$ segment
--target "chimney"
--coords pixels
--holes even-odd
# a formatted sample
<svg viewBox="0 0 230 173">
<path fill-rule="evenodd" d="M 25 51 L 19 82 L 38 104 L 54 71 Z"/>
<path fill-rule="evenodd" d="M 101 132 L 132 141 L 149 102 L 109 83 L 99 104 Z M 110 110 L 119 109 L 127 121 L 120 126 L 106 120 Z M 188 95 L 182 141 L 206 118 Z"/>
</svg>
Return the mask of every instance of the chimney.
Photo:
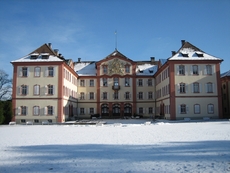
<svg viewBox="0 0 230 173">
<path fill-rule="evenodd" d="M 172 56 L 174 56 L 176 53 L 176 51 L 170 51 L 172 52 Z"/>
<path fill-rule="evenodd" d="M 51 49 L 52 47 L 52 43 L 48 43 L 48 45 Z"/>
<path fill-rule="evenodd" d="M 54 49 L 54 51 L 58 56 L 59 52 L 59 49 Z"/>
<path fill-rule="evenodd" d="M 62 57 L 62 55 L 63 54 L 59 53 L 59 57 Z"/>
<path fill-rule="evenodd" d="M 185 41 L 186 40 L 181 40 L 182 46 L 184 45 Z"/>
<path fill-rule="evenodd" d="M 81 58 L 78 58 L 78 62 L 81 62 Z"/>
<path fill-rule="evenodd" d="M 150 57 L 151 62 L 154 62 L 155 61 L 155 57 Z"/>
</svg>

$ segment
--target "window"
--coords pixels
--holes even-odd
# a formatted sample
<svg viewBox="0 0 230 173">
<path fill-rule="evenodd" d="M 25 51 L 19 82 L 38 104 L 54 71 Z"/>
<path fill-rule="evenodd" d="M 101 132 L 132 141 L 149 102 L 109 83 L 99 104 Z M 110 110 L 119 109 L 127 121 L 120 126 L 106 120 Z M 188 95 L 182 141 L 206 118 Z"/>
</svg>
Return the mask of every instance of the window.
<svg viewBox="0 0 230 173">
<path fill-rule="evenodd" d="M 181 75 L 185 75 L 185 66 L 183 65 L 179 65 L 179 74 Z"/>
<path fill-rule="evenodd" d="M 21 115 L 27 115 L 27 107 L 25 106 L 21 106 Z"/>
<path fill-rule="evenodd" d="M 152 86 L 152 84 L 153 86 L 152 79 L 148 79 L 148 86 Z"/>
<path fill-rule="evenodd" d="M 38 114 L 39 116 L 39 106 L 34 106 L 33 109 L 33 115 L 37 116 Z"/>
<path fill-rule="evenodd" d="M 130 78 L 125 78 L 125 86 L 128 87 L 130 86 Z"/>
<path fill-rule="evenodd" d="M 90 108 L 89 111 L 90 114 L 94 114 L 94 108 Z"/>
<path fill-rule="evenodd" d="M 138 86 L 143 86 L 143 80 L 142 79 L 138 79 Z"/>
<path fill-rule="evenodd" d="M 84 92 L 81 92 L 80 95 L 80 100 L 84 100 L 85 99 L 85 95 Z"/>
<path fill-rule="evenodd" d="M 102 98 L 104 99 L 102 100 L 106 100 L 107 98 L 107 92 L 103 92 Z"/>
<path fill-rule="evenodd" d="M 27 77 L 28 75 L 28 68 L 26 67 L 22 67 L 22 75 L 23 77 Z"/>
<path fill-rule="evenodd" d="M 129 65 L 125 65 L 125 73 L 130 73 L 130 66 Z"/>
<path fill-rule="evenodd" d="M 34 84 L 34 95 L 39 95 L 40 93 L 40 86 L 36 84 L 35 86 Z"/>
<path fill-rule="evenodd" d="M 114 94 L 114 99 L 119 99 L 119 95 L 118 91 L 115 91 Z"/>
<path fill-rule="evenodd" d="M 103 67 L 103 73 L 106 74 L 107 74 L 108 70 L 107 65 L 103 65 L 102 69 Z"/>
<path fill-rule="evenodd" d="M 103 86 L 107 87 L 108 85 L 107 78 L 103 78 Z"/>
<path fill-rule="evenodd" d="M 53 107 L 54 106 L 47 106 L 48 111 L 48 115 L 53 115 L 54 112 Z"/>
<path fill-rule="evenodd" d="M 193 83 L 193 92 L 195 93 L 199 93 L 200 91 L 199 83 Z"/>
<path fill-rule="evenodd" d="M 94 80 L 90 80 L 90 87 L 93 87 L 94 85 Z"/>
<path fill-rule="evenodd" d="M 143 114 L 144 112 L 143 107 L 139 107 L 139 114 Z"/>
<path fill-rule="evenodd" d="M 85 81 L 84 80 L 80 80 L 80 86 L 83 87 L 85 86 Z"/>
<path fill-rule="evenodd" d="M 148 92 L 148 99 L 153 99 L 153 92 Z"/>
<path fill-rule="evenodd" d="M 54 75 L 54 68 L 52 67 L 48 67 L 48 75 L 49 77 L 53 77 Z"/>
<path fill-rule="evenodd" d="M 34 76 L 36 77 L 40 77 L 40 69 L 41 71 L 40 67 L 35 67 L 34 70 Z"/>
<path fill-rule="evenodd" d="M 25 123 L 26 122 L 25 119 L 21 119 L 21 123 Z"/>
<path fill-rule="evenodd" d="M 213 84 L 211 83 L 207 83 L 206 85 L 206 89 L 207 93 L 213 93 Z"/>
<path fill-rule="evenodd" d="M 85 114 L 84 108 L 80 108 L 80 114 L 83 115 Z"/>
<path fill-rule="evenodd" d="M 130 92 L 125 92 L 125 99 L 128 100 L 130 99 Z"/>
<path fill-rule="evenodd" d="M 21 95 L 27 95 L 28 93 L 28 86 L 26 85 L 22 85 L 21 88 Z"/>
<path fill-rule="evenodd" d="M 47 122 L 52 123 L 52 120 L 50 119 L 47 120 L 49 121 Z"/>
<path fill-rule="evenodd" d="M 89 99 L 92 100 L 94 99 L 94 94 L 95 93 L 91 92 L 89 94 Z"/>
<path fill-rule="evenodd" d="M 151 107 L 149 107 L 148 112 L 149 114 L 153 114 L 153 108 Z"/>
<path fill-rule="evenodd" d="M 208 104 L 208 114 L 214 114 L 214 105 L 212 104 Z"/>
<path fill-rule="evenodd" d="M 186 106 L 187 105 L 183 104 L 181 105 L 180 106 L 180 113 L 182 114 L 186 114 Z"/>
<path fill-rule="evenodd" d="M 194 114 L 200 114 L 200 105 L 199 104 L 195 104 L 194 107 Z"/>
<path fill-rule="evenodd" d="M 138 95 L 138 99 L 141 99 L 142 101 L 143 97 L 143 92 L 139 92 Z"/>
<path fill-rule="evenodd" d="M 210 65 L 206 65 L 206 74 L 208 75 L 212 75 L 212 66 Z"/>
<path fill-rule="evenodd" d="M 193 65 L 192 68 L 192 74 L 194 75 L 198 75 L 199 74 L 198 69 L 198 65 Z"/>
<path fill-rule="evenodd" d="M 180 83 L 179 86 L 180 93 L 186 93 L 186 87 L 185 83 Z"/>
<path fill-rule="evenodd" d="M 48 95 L 53 95 L 54 93 L 54 86 L 52 85 L 48 85 Z"/>
<path fill-rule="evenodd" d="M 34 120 L 35 123 L 39 123 L 39 120 L 37 119 Z"/>
<path fill-rule="evenodd" d="M 119 86 L 119 79 L 118 78 L 114 78 L 114 86 Z"/>
</svg>

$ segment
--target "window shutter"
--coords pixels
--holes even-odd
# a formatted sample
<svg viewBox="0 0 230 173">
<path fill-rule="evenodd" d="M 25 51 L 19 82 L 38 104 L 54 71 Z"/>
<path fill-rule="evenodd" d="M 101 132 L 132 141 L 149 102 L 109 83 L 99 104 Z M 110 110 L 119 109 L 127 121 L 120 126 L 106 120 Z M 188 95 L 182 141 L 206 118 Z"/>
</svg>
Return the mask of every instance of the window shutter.
<svg viewBox="0 0 230 173">
<path fill-rule="evenodd" d="M 88 108 L 88 112 L 90 115 L 90 108 Z"/>
<path fill-rule="evenodd" d="M 136 95 L 137 99 L 139 99 L 138 95 L 139 97 L 139 93 L 137 93 L 137 97 Z"/>
<path fill-rule="evenodd" d="M 200 71 L 200 67 L 201 66 L 197 65 L 197 71 L 199 76 L 201 72 Z"/>
<path fill-rule="evenodd" d="M 93 97 L 94 101 L 96 99 L 95 96 L 95 91 L 94 94 L 94 99 Z"/>
<path fill-rule="evenodd" d="M 131 77 L 129 82 L 131 82 L 129 84 L 131 88 L 132 85 L 132 79 Z"/>
<path fill-rule="evenodd" d="M 53 84 L 53 95 L 55 95 L 55 86 Z"/>
<path fill-rule="evenodd" d="M 88 99 L 90 99 L 90 92 L 88 92 L 88 93 L 87 96 L 88 94 Z"/>
<path fill-rule="evenodd" d="M 111 94 L 107 93 L 107 98 L 109 101 L 109 95 Z"/>
<path fill-rule="evenodd" d="M 188 92 L 188 84 L 185 84 L 185 88 L 187 94 Z"/>
<path fill-rule="evenodd" d="M 194 84 L 192 82 L 191 87 L 191 92 L 194 93 Z"/>
<path fill-rule="evenodd" d="M 191 64 L 190 69 L 190 74 L 193 75 L 193 66 Z"/>
<path fill-rule="evenodd" d="M 186 64 L 184 67 L 185 67 L 185 75 L 188 75 L 188 72 Z"/>
<path fill-rule="evenodd" d="M 143 115 L 145 113 L 145 109 L 147 108 L 143 108 Z"/>
<path fill-rule="evenodd" d="M 45 85 L 44 90 L 44 94 L 47 95 L 48 93 L 48 87 L 49 86 Z"/>
<path fill-rule="evenodd" d="M 29 92 L 29 85 L 26 85 L 26 93 L 28 96 Z"/>
<path fill-rule="evenodd" d="M 129 93 L 129 96 L 131 100 L 131 93 Z"/>
<path fill-rule="evenodd" d="M 47 115 L 47 107 L 44 107 L 44 115 Z"/>
<path fill-rule="evenodd" d="M 216 73 L 215 72 L 215 65 L 212 65 L 212 74 Z"/>
<path fill-rule="evenodd" d="M 177 84 L 178 93 L 180 93 L 180 84 Z"/>
<path fill-rule="evenodd" d="M 84 110 L 84 114 L 87 114 L 87 111 L 86 113 L 87 109 L 85 107 Z"/>
<path fill-rule="evenodd" d="M 55 76 L 56 72 L 56 67 L 53 67 L 53 76 Z"/>
<path fill-rule="evenodd" d="M 205 64 L 204 75 L 207 75 L 207 66 Z"/>
<path fill-rule="evenodd" d="M 176 65 L 176 72 L 178 76 L 179 74 L 179 67 L 180 66 Z"/>
<path fill-rule="evenodd" d="M 212 88 L 214 94 L 215 92 L 215 87 L 214 83 L 212 83 Z"/>
<path fill-rule="evenodd" d="M 48 67 L 45 67 L 45 74 L 44 72 L 46 78 L 48 75 Z"/>
<path fill-rule="evenodd" d="M 181 114 L 181 106 L 179 104 L 178 109 L 178 113 Z"/>
<path fill-rule="evenodd" d="M 189 109 L 189 108 L 186 104 L 186 112 L 188 115 Z"/>
<path fill-rule="evenodd" d="M 21 94 L 21 86 L 18 86 L 17 89 L 18 96 L 19 95 Z"/>
<path fill-rule="evenodd" d="M 19 67 L 18 76 L 21 77 L 22 77 L 22 67 Z"/>
<path fill-rule="evenodd" d="M 202 93 L 202 84 L 199 84 L 199 92 Z"/>
<path fill-rule="evenodd" d="M 137 86 L 139 86 L 139 80 L 137 79 L 136 78 Z"/>
<path fill-rule="evenodd" d="M 205 86 L 206 90 L 206 94 L 208 91 L 208 84 L 206 82 Z"/>
<path fill-rule="evenodd" d="M 18 107 L 17 110 L 17 115 L 21 115 L 21 107 Z"/>
<path fill-rule="evenodd" d="M 103 86 L 103 78 L 100 78 L 100 86 Z"/>
<path fill-rule="evenodd" d="M 28 107 L 26 105 L 26 115 L 28 115 Z"/>
<path fill-rule="evenodd" d="M 124 93 L 124 99 L 126 99 L 126 93 Z"/>
<path fill-rule="evenodd" d="M 30 69 L 31 68 L 27 67 L 27 77 L 29 77 Z"/>
<path fill-rule="evenodd" d="M 55 107 L 53 105 L 53 116 L 55 113 Z"/>
</svg>

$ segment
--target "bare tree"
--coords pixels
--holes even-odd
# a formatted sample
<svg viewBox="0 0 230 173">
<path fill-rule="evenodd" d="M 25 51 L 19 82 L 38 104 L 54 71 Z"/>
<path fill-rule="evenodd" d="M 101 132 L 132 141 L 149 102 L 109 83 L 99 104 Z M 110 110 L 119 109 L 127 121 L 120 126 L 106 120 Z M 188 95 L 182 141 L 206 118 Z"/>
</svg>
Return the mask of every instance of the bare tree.
<svg viewBox="0 0 230 173">
<path fill-rule="evenodd" d="M 7 100 L 11 99 L 12 95 L 12 79 L 8 79 L 9 75 L 4 71 L 0 69 L 0 100 Z"/>
</svg>

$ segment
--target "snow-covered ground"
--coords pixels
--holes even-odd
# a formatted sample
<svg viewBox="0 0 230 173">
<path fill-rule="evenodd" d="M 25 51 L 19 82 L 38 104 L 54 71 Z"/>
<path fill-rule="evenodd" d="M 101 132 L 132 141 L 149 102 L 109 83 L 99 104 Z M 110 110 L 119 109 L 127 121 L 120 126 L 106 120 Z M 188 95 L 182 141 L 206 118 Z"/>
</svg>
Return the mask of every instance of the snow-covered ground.
<svg viewBox="0 0 230 173">
<path fill-rule="evenodd" d="M 106 172 L 130 172 L 128 173 L 136 172 L 140 173 L 151 172 L 208 172 L 219 173 L 230 172 L 230 121 L 176 122 L 163 121 L 159 122 L 153 122 L 149 125 L 145 125 L 146 120 L 105 120 L 108 124 L 102 126 L 88 125 L 13 125 L 0 126 L 0 173 L 9 173 L 18 172 L 16 173 L 53 172 L 92 172 L 97 173 Z"/>
</svg>

